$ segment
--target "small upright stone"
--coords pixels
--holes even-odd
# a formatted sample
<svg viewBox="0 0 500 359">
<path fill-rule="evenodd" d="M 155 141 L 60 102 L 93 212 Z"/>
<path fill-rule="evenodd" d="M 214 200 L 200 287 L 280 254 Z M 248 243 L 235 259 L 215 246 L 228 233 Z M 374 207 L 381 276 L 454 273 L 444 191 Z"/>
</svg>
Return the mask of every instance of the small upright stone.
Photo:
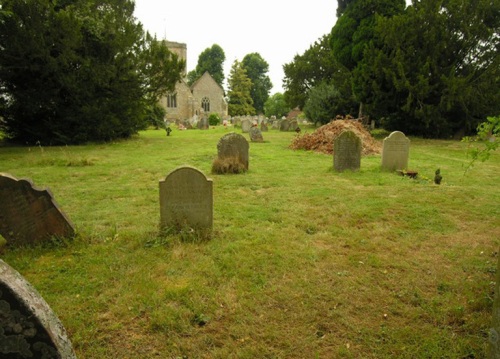
<svg viewBox="0 0 500 359">
<path fill-rule="evenodd" d="M 334 170 L 338 172 L 342 172 L 346 170 L 350 170 L 355 171 L 360 169 L 362 142 L 360 138 L 352 131 L 347 130 L 341 133 L 334 141 Z"/>
<path fill-rule="evenodd" d="M 252 142 L 262 142 L 264 141 L 263 138 L 261 131 L 257 126 L 252 126 L 249 132 L 249 135 Z"/>
<path fill-rule="evenodd" d="M 242 132 L 244 133 L 248 133 L 249 132 L 252 125 L 251 121 L 248 119 L 243 119 L 241 123 Z"/>
<path fill-rule="evenodd" d="M 382 158 L 382 162 L 381 166 L 383 170 L 390 171 L 406 170 L 408 166 L 409 150 L 410 144 L 410 140 L 402 132 L 398 131 L 393 131 L 389 136 L 384 139 L 383 143 Z"/>
<path fill-rule="evenodd" d="M 240 134 L 232 132 L 222 136 L 217 145 L 218 156 L 214 161 L 212 167 L 212 172 L 217 174 L 232 173 L 239 173 L 246 172 L 249 167 L 249 145 L 247 140 Z"/>
</svg>

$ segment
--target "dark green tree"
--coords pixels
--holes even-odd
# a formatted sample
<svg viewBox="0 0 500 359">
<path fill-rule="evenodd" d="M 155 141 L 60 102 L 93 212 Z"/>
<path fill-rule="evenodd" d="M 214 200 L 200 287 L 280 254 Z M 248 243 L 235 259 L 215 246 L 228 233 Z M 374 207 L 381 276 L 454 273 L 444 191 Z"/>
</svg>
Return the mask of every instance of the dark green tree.
<svg viewBox="0 0 500 359">
<path fill-rule="evenodd" d="M 238 60 L 235 60 L 232 66 L 228 80 L 228 95 L 229 99 L 228 108 L 229 115 L 233 116 L 244 115 L 255 115 L 255 109 L 253 106 L 253 101 L 250 93 L 252 87 L 252 83 L 250 79 L 247 75 L 246 70 Z"/>
<path fill-rule="evenodd" d="M 257 113 L 264 113 L 264 105 L 269 96 L 270 91 L 273 86 L 271 80 L 267 74 L 269 71 L 269 64 L 263 59 L 259 53 L 252 53 L 245 56 L 242 61 L 242 66 L 247 70 L 247 75 L 252 82 L 251 96 L 253 100 L 253 105 Z"/>
<path fill-rule="evenodd" d="M 410 134 L 432 137 L 446 137 L 456 134 L 470 133 L 488 116 L 497 115 L 500 111 L 500 1 L 478 0 L 466 2 L 458 0 L 426 0 L 417 2 L 402 14 L 389 19 L 379 18 L 376 30 L 379 43 L 367 49 L 362 65 L 355 70 L 355 88 L 361 100 L 366 103 L 366 110 L 375 117 L 382 118 L 384 126 L 389 130 L 397 129 Z"/>
<path fill-rule="evenodd" d="M 293 62 L 283 65 L 285 76 L 283 83 L 285 90 L 284 94 L 286 102 L 290 108 L 298 107 L 303 109 L 306 102 L 312 89 L 322 83 L 330 83 L 335 84 L 336 89 L 349 101 L 354 101 L 351 88 L 351 75 L 347 68 L 340 64 L 334 57 L 330 47 L 330 35 L 324 35 L 301 55 L 295 55 Z"/>
<path fill-rule="evenodd" d="M 225 60 L 225 54 L 222 48 L 218 44 L 213 44 L 212 47 L 206 49 L 200 54 L 198 58 L 198 62 L 195 70 L 188 72 L 187 79 L 189 85 L 191 85 L 197 80 L 207 71 L 217 83 L 222 87 L 225 78 L 223 69 L 223 65 Z"/>
<path fill-rule="evenodd" d="M 290 112 L 290 108 L 286 102 L 283 93 L 275 93 L 267 99 L 264 105 L 264 114 L 268 117 L 275 116 L 278 118 L 285 116 Z"/>
<path fill-rule="evenodd" d="M 324 124 L 328 123 L 338 115 L 344 116 L 353 113 L 356 108 L 355 103 L 345 98 L 337 88 L 333 84 L 321 83 L 313 88 L 309 93 L 309 97 L 304 107 L 304 112 L 307 118 L 313 122 Z"/>
<path fill-rule="evenodd" d="M 153 103 L 155 96 L 173 86 L 178 79 L 183 65 L 172 54 L 164 52 L 154 39 L 146 37 L 140 24 L 135 22 L 133 0 L 93 1 L 3 0 L 0 23 L 0 128 L 9 138 L 27 143 L 58 144 L 78 143 L 128 137 L 146 125 L 147 110 Z M 160 59 L 156 58 L 159 54 L 166 55 Z"/>
</svg>

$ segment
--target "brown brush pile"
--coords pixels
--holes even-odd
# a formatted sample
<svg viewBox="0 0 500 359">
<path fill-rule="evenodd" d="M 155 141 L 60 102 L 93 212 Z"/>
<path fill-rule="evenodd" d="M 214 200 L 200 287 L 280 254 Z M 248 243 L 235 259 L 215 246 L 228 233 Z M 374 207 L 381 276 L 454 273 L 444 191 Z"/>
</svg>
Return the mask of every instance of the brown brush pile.
<svg viewBox="0 0 500 359">
<path fill-rule="evenodd" d="M 338 119 L 332 121 L 329 123 L 318 128 L 315 132 L 310 134 L 306 133 L 302 135 L 297 135 L 293 140 L 289 147 L 292 149 L 301 149 L 314 151 L 329 154 L 333 154 L 333 143 L 335 138 L 344 130 L 351 130 L 362 139 L 362 155 L 381 154 L 381 144 L 374 139 L 369 132 L 365 129 L 360 121 L 349 119 Z"/>
</svg>

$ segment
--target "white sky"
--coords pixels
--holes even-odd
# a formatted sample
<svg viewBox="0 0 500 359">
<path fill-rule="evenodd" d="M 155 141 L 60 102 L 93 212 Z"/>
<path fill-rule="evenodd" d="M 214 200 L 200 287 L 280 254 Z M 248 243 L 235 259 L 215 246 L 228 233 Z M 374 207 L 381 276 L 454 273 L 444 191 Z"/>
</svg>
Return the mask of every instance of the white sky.
<svg viewBox="0 0 500 359">
<path fill-rule="evenodd" d="M 317 39 L 330 32 L 336 21 L 335 13 L 338 3 L 334 0 L 309 0 L 305 2 L 290 2 L 271 0 L 236 1 L 232 0 L 177 0 L 173 1 L 145 0 L 136 0 L 135 16 L 143 25 L 145 29 L 159 38 L 187 44 L 187 72 L 193 70 L 196 66 L 200 53 L 214 44 L 218 44 L 224 50 L 226 58 L 224 65 L 226 81 L 234 59 L 241 61 L 246 54 L 258 52 L 269 65 L 269 76 L 274 86 L 270 93 L 282 92 L 283 65 L 292 62 L 295 55 L 304 53 Z"/>
</svg>

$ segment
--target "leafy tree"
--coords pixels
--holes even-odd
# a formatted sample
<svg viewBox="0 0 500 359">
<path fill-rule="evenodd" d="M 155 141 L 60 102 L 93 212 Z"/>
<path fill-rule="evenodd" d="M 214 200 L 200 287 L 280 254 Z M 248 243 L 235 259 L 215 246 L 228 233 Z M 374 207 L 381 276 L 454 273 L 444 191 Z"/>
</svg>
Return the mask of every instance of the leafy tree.
<svg viewBox="0 0 500 359">
<path fill-rule="evenodd" d="M 231 69 L 228 81 L 228 88 L 229 86 L 228 95 L 229 99 L 228 108 L 229 115 L 233 116 L 242 115 L 251 115 L 255 114 L 255 109 L 253 106 L 253 101 L 250 93 L 252 87 L 252 83 L 250 79 L 247 75 L 246 70 L 238 60 L 235 60 Z"/>
<path fill-rule="evenodd" d="M 257 113 L 264 113 L 264 105 L 269 96 L 270 91 L 273 86 L 269 77 L 267 74 L 269 70 L 269 64 L 257 53 L 252 53 L 245 56 L 242 61 L 242 66 L 247 70 L 247 75 L 252 82 L 251 96 L 253 100 L 254 107 Z"/>
<path fill-rule="evenodd" d="M 461 141 L 471 144 L 479 140 L 482 145 L 478 147 L 478 146 L 471 147 L 468 151 L 472 159 L 467 168 L 468 169 L 472 167 L 477 160 L 483 162 L 489 159 L 491 153 L 500 147 L 500 126 L 500 116 L 488 117 L 486 121 L 479 124 L 477 128 L 477 138 L 464 137 Z"/>
<path fill-rule="evenodd" d="M 499 1 L 479 0 L 464 2 L 459 0 L 417 1 L 402 14 L 391 18 L 379 18 L 376 30 L 379 43 L 368 48 L 361 66 L 356 69 L 355 80 L 356 93 L 367 106 L 367 112 L 383 120 L 384 126 L 389 130 L 397 129 L 410 134 L 432 137 L 447 137 L 460 132 L 470 133 L 484 118 L 500 113 L 500 5 Z"/>
<path fill-rule="evenodd" d="M 319 123 L 324 124 L 328 123 L 338 115 L 343 115 L 352 114 L 355 109 L 354 103 L 343 97 L 340 91 L 334 85 L 326 83 L 321 83 L 310 91 L 309 97 L 305 105 L 304 110 L 306 117 L 315 123 Z"/>
<path fill-rule="evenodd" d="M 278 118 L 285 116 L 289 113 L 290 109 L 286 102 L 283 93 L 276 93 L 267 99 L 264 105 L 264 112 L 267 117 L 275 116 Z"/>
<path fill-rule="evenodd" d="M 206 49 L 200 54 L 198 58 L 198 62 L 195 70 L 188 72 L 187 79 L 189 85 L 191 85 L 197 80 L 207 71 L 217 83 L 222 87 L 225 78 L 223 68 L 223 64 L 225 60 L 225 54 L 222 48 L 218 44 L 213 44 L 212 47 Z"/>
<path fill-rule="evenodd" d="M 60 144 L 78 143 L 94 140 L 106 140 L 127 137 L 146 126 L 147 109 L 151 107 L 156 96 L 174 85 L 179 78 L 183 64 L 172 54 L 164 51 L 154 39 L 145 35 L 140 24 L 135 22 L 133 0 L 93 1 L 3 0 L 0 15 L 0 116 L 2 120 L 0 128 L 12 139 L 29 143 Z"/>
</svg>

